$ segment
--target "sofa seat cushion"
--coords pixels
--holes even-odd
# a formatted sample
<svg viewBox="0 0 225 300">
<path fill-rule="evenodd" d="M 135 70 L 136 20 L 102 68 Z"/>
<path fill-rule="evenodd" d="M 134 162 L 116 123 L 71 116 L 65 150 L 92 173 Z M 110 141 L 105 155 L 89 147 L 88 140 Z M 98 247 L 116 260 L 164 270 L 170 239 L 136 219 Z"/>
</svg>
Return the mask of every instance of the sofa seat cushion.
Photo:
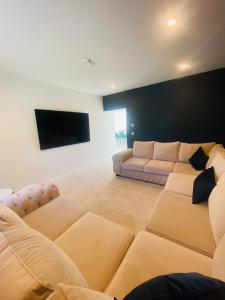
<svg viewBox="0 0 225 300">
<path fill-rule="evenodd" d="M 0 263 L 1 267 L 0 278 L 0 283 L 1 299 L 7 300 L 28 299 L 42 300 L 46 298 L 57 286 L 59 282 L 67 284 L 76 285 L 84 287 L 88 287 L 87 283 L 79 270 L 69 257 L 51 241 L 41 234 L 30 228 L 23 221 L 19 222 L 16 218 L 15 213 L 10 209 L 0 205 Z"/>
<path fill-rule="evenodd" d="M 190 197 L 174 193 L 162 191 L 156 203 L 146 227 L 147 230 L 172 240 L 185 246 L 209 256 L 212 257 L 215 250 L 215 244 L 209 218 L 207 203 L 203 203 L 196 205 L 192 205 L 192 198 Z"/>
<path fill-rule="evenodd" d="M 133 288 L 146 281 L 157 276 L 171 273 L 186 272 L 198 272 L 207 275 L 211 274 L 212 259 L 206 256 L 187 248 L 177 244 L 171 241 L 150 233 L 141 231 L 139 232 L 127 253 L 115 276 L 106 289 L 106 293 L 119 299 L 123 299 Z"/>
<path fill-rule="evenodd" d="M 169 173 L 173 172 L 173 171 L 175 164 L 175 163 L 167 161 L 154 160 L 150 160 L 144 167 L 144 172 L 154 174 L 163 175 L 168 176 L 169 174 Z"/>
<path fill-rule="evenodd" d="M 92 213 L 87 213 L 81 218 L 58 238 L 57 238 L 55 242 L 76 264 L 84 275 L 90 287 L 91 288 L 99 291 L 103 291 L 113 276 L 135 235 L 125 228 L 101 217 Z"/>
<path fill-rule="evenodd" d="M 144 167 L 149 161 L 149 159 L 141 158 L 139 158 L 133 157 L 129 159 L 122 164 L 122 169 L 130 170 L 139 171 L 143 172 L 144 171 Z"/>
<path fill-rule="evenodd" d="M 198 171 L 193 168 L 190 163 L 186 163 L 178 162 L 175 164 L 174 173 L 181 173 L 188 174 L 197 175 L 201 173 L 201 171 Z"/>
<path fill-rule="evenodd" d="M 167 181 L 166 185 L 164 190 L 167 191 L 192 197 L 193 192 L 193 188 L 194 180 L 196 179 L 197 175 L 186 174 L 182 173 L 171 173 L 168 178 Z"/>
<path fill-rule="evenodd" d="M 87 212 L 77 204 L 71 199 L 65 198 L 60 196 L 45 205 L 25 216 L 23 219 L 29 226 L 47 236 L 49 239 L 54 240 L 60 235 L 83 215 Z"/>
<path fill-rule="evenodd" d="M 153 159 L 156 160 L 162 160 L 174 162 L 178 161 L 179 151 L 180 146 L 180 142 L 166 142 L 168 143 L 162 142 L 155 142 L 154 147 Z"/>
<path fill-rule="evenodd" d="M 145 142 L 138 141 L 134 141 L 133 150 L 133 155 L 134 157 L 143 158 L 152 159 L 154 147 L 154 143 L 153 141 Z"/>
</svg>

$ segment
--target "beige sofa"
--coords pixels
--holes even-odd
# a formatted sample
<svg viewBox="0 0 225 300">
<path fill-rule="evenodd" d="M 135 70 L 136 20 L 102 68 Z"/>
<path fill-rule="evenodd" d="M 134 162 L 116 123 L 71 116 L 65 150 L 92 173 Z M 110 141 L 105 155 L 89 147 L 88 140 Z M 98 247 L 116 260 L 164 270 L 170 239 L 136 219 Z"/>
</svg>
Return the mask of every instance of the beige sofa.
<svg viewBox="0 0 225 300">
<path fill-rule="evenodd" d="M 169 174 L 173 172 L 178 173 L 186 173 L 196 175 L 201 172 L 195 170 L 189 163 L 189 159 L 200 146 L 202 146 L 207 155 L 215 145 L 215 143 L 210 143 L 192 144 L 176 142 L 164 143 L 151 141 L 149 142 L 145 142 L 135 141 L 134 144 L 133 149 L 129 149 L 118 153 L 113 156 L 113 169 L 116 175 L 145 181 L 165 185 Z"/>
<path fill-rule="evenodd" d="M 158 275 L 176 272 L 199 272 L 225 281 L 225 217 L 225 202 L 223 198 L 225 193 L 225 171 L 224 167 L 225 158 L 210 161 L 217 168 L 218 182 L 209 199 L 209 210 L 206 205 L 193 205 L 189 202 L 194 177 L 190 174 L 170 174 L 165 190 L 161 193 L 146 227 L 148 231 L 140 231 L 135 238 L 133 233 L 123 227 L 92 213 L 85 211 L 72 200 L 60 196 L 56 186 L 49 184 L 41 186 L 37 185 L 31 186 L 4 200 L 4 204 L 13 209 L 21 218 L 13 214 L 11 210 L 6 211 L 4 205 L 0 205 L 0 263 L 4 272 L 0 272 L 0 282 L 1 292 L 5 300 L 29 299 L 30 292 L 35 295 L 34 299 L 44 299 L 53 300 L 70 299 L 75 300 L 82 296 L 81 299 L 112 300 L 114 296 L 121 300 L 131 290 L 139 284 Z M 43 242 L 44 246 L 40 247 L 42 238 L 30 229 L 33 228 L 48 238 Z M 42 247 L 47 247 L 48 251 L 44 251 Z"/>
</svg>

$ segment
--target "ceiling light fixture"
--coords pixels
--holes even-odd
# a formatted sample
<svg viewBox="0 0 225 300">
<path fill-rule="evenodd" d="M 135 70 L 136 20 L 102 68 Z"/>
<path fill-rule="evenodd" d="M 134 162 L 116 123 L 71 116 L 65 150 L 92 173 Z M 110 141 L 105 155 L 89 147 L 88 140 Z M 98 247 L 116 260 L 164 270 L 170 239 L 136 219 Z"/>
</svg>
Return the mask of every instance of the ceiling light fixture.
<svg viewBox="0 0 225 300">
<path fill-rule="evenodd" d="M 87 57 L 83 57 L 82 59 L 81 57 L 81 64 L 85 66 L 91 66 L 95 65 L 94 59 L 93 61 L 92 59 Z"/>
<path fill-rule="evenodd" d="M 112 89 L 114 89 L 116 87 L 114 83 L 112 83 L 108 86 Z"/>
<path fill-rule="evenodd" d="M 185 71 L 190 69 L 190 65 L 187 63 L 182 63 L 178 65 L 178 67 L 181 71 Z"/>
<path fill-rule="evenodd" d="M 174 26 L 176 23 L 177 22 L 175 18 L 172 18 L 168 20 L 167 23 L 168 26 Z"/>
</svg>

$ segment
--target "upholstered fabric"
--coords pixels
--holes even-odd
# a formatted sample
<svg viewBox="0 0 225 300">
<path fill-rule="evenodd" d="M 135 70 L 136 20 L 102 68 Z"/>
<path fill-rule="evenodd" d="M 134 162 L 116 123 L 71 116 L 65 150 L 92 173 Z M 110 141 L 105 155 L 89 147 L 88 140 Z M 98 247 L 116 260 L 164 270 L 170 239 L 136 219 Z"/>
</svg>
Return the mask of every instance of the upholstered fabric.
<svg viewBox="0 0 225 300">
<path fill-rule="evenodd" d="M 49 239 L 54 240 L 60 235 L 75 222 L 83 215 L 87 212 L 72 199 L 66 198 L 60 196 L 45 205 L 26 215 L 23 219 L 29 226 L 43 234 L 49 238 Z"/>
<path fill-rule="evenodd" d="M 16 193 L 8 196 L 8 197 L 1 201 L 4 204 L 9 207 L 13 210 L 21 217 L 23 217 L 29 213 L 44 205 L 50 201 L 58 197 L 59 193 L 57 186 L 51 183 L 45 183 L 40 185 L 36 184 L 26 187 L 22 189 Z"/>
<path fill-rule="evenodd" d="M 201 173 L 201 171 L 198 171 L 194 169 L 191 165 L 192 164 L 186 163 L 178 162 L 175 164 L 174 173 L 183 173 L 188 174 L 197 175 Z"/>
<path fill-rule="evenodd" d="M 186 174 L 180 173 L 171 173 L 169 176 L 164 190 L 166 191 L 173 192 L 179 194 L 188 196 L 192 197 L 193 189 L 193 185 L 194 181 L 197 176 L 197 175 Z"/>
<path fill-rule="evenodd" d="M 221 176 L 225 173 L 225 154 L 224 154 L 221 152 L 217 152 L 213 159 L 212 160 L 209 167 L 214 167 L 215 175 L 217 182 Z"/>
<path fill-rule="evenodd" d="M 18 222 L 12 210 L 8 208 L 8 212 L 1 204 L 0 209 L 0 261 L 1 268 L 0 277 L 0 287 L 1 299 L 7 300 L 30 299 L 44 299 L 56 288 L 58 283 L 61 282 L 68 284 L 72 284 L 84 287 L 88 286 L 83 276 L 73 262 L 55 244 L 39 233 L 29 228 L 23 221 Z"/>
<path fill-rule="evenodd" d="M 167 161 L 154 160 L 150 160 L 144 167 L 144 172 L 148 173 L 161 175 L 168 176 L 169 174 L 169 173 L 173 172 L 173 171 L 175 164 L 175 163 Z"/>
<path fill-rule="evenodd" d="M 156 160 L 162 160 L 174 162 L 178 161 L 179 150 L 180 146 L 180 142 L 173 142 L 167 143 L 155 142 L 154 147 L 153 159 Z"/>
<path fill-rule="evenodd" d="M 152 141 L 148 142 L 134 141 L 133 148 L 133 155 L 134 157 L 143 158 L 152 159 L 153 155 L 154 146 L 154 142 Z"/>
<path fill-rule="evenodd" d="M 214 145 L 211 149 L 208 154 L 209 158 L 209 159 L 206 165 L 206 168 L 209 168 L 212 161 L 217 152 L 220 151 L 224 152 L 225 150 L 225 149 L 224 149 L 222 144 L 217 144 L 215 145 Z"/>
<path fill-rule="evenodd" d="M 57 288 L 47 299 L 48 300 L 113 300 L 114 298 L 103 293 L 88 289 L 69 285 L 59 284 Z"/>
<path fill-rule="evenodd" d="M 209 214 L 213 233 L 216 244 L 218 244 L 222 238 L 225 233 L 225 185 L 223 184 L 217 184 L 217 185 L 213 190 L 209 198 Z"/>
<path fill-rule="evenodd" d="M 206 204 L 202 203 L 198 205 L 193 205 L 191 197 L 165 191 L 162 191 L 153 210 L 146 227 L 147 230 L 177 242 L 196 251 L 212 257 L 215 250 L 215 244 L 208 214 L 208 208 Z"/>
<path fill-rule="evenodd" d="M 122 259 L 134 237 L 133 233 L 123 227 L 92 213 L 87 213 L 59 237 L 55 242 L 74 262 L 79 268 L 84 275 L 90 287 L 91 288 L 99 291 L 103 291 L 107 284 L 113 276 Z"/>
<path fill-rule="evenodd" d="M 166 274 L 180 272 L 198 272 L 207 275 L 211 275 L 211 267 L 212 259 L 206 256 L 179 245 L 178 244 L 166 239 L 150 233 L 141 231 L 143 232 L 139 232 L 127 253 L 115 276 L 106 289 L 106 293 L 116 297 L 120 300 L 138 285 L 156 276 Z"/>
<path fill-rule="evenodd" d="M 186 143 L 181 143 L 181 145 L 179 153 L 179 161 L 182 162 L 189 162 L 189 160 L 192 156 L 197 150 L 200 147 L 202 147 L 205 153 L 208 154 L 209 152 L 215 144 L 216 143 L 213 142 L 209 143 L 200 143 L 196 144 L 190 143 L 192 144 Z"/>
<path fill-rule="evenodd" d="M 212 267 L 212 276 L 218 279 L 225 281 L 225 234 L 220 241 L 218 245 L 214 254 L 213 262 Z"/>
<path fill-rule="evenodd" d="M 149 159 L 141 158 L 140 158 L 133 157 L 125 161 L 122 165 L 122 169 L 138 171 L 142 171 L 142 172 L 144 171 L 144 167 L 149 161 Z"/>
<path fill-rule="evenodd" d="M 144 181 L 158 184 L 162 185 L 166 185 L 165 184 L 167 180 L 167 176 L 154 174 L 137 171 L 131 170 L 122 169 L 120 175 L 126 177 L 138 180 L 140 180 Z"/>
<path fill-rule="evenodd" d="M 132 157 L 133 150 L 131 149 L 126 149 L 128 150 L 121 151 L 118 153 L 114 154 L 112 158 L 113 162 L 113 168 L 114 172 L 116 175 L 120 175 L 123 162 L 127 160 Z"/>
</svg>

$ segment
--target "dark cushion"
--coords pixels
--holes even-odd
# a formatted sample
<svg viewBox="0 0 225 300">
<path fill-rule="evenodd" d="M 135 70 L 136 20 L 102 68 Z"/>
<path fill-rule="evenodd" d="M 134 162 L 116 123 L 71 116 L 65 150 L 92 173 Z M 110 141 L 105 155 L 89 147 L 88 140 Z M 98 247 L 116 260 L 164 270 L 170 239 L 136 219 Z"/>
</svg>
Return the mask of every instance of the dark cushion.
<svg viewBox="0 0 225 300">
<path fill-rule="evenodd" d="M 207 169 L 197 176 L 195 180 L 194 181 L 193 188 L 192 203 L 195 204 L 208 201 L 209 196 L 211 192 L 216 185 L 215 175 L 214 172 L 214 168 L 212 167 L 208 169 Z"/>
<path fill-rule="evenodd" d="M 225 282 L 202 275 L 198 273 L 177 273 L 157 277 L 150 280 L 142 284 L 129 293 L 123 300 L 189 300 L 225 300 Z"/>
<path fill-rule="evenodd" d="M 189 160 L 189 161 L 193 167 L 197 170 L 204 170 L 206 166 L 206 164 L 209 158 L 209 156 L 205 154 L 205 153 L 202 147 L 199 147 L 198 149 L 192 156 Z"/>
</svg>

